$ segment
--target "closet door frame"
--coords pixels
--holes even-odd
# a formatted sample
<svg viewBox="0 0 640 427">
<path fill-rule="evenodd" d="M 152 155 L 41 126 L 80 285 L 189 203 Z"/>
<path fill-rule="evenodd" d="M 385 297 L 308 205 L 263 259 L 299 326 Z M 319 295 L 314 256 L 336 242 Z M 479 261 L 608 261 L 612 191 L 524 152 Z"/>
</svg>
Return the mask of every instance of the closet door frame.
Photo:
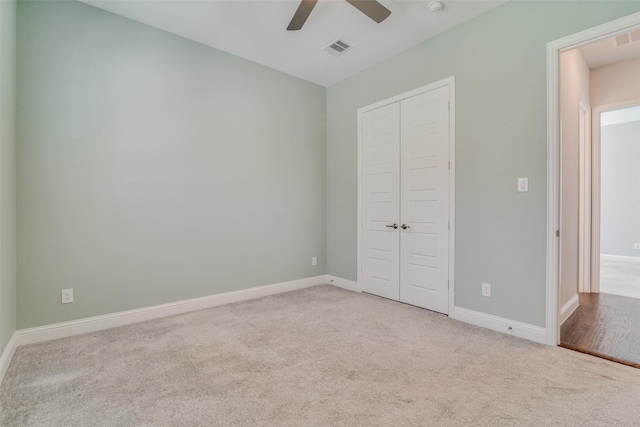
<svg viewBox="0 0 640 427">
<path fill-rule="evenodd" d="M 448 296 L 448 310 L 450 317 L 454 311 L 454 291 L 455 285 L 454 281 L 455 247 L 455 75 L 441 80 L 363 107 L 357 110 L 357 183 L 358 196 L 357 201 L 357 274 L 358 290 L 362 293 L 362 259 L 363 255 L 362 238 L 363 219 L 362 196 L 363 166 L 362 151 L 362 114 L 393 103 L 443 87 L 447 87 L 449 92 L 449 159 L 450 163 L 449 180 L 449 209 L 448 262 L 449 291 Z"/>
</svg>

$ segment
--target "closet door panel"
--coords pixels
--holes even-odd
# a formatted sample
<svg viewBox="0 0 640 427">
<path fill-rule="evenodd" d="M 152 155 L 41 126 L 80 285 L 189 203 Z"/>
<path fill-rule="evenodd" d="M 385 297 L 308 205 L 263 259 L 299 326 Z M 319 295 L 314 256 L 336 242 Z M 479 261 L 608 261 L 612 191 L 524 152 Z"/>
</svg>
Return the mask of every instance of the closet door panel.
<svg viewBox="0 0 640 427">
<path fill-rule="evenodd" d="M 364 253 L 362 260 L 362 291 L 395 300 L 399 300 L 399 227 L 399 175 L 400 114 L 399 103 L 394 103 L 363 114 L 362 119 L 361 143 L 362 155 L 362 249 Z"/>
<path fill-rule="evenodd" d="M 441 88 L 401 101 L 401 180 L 401 218 L 400 222 L 408 228 L 401 229 L 400 244 L 400 301 L 439 312 L 448 313 L 448 259 L 449 155 L 449 101 L 448 88 Z"/>
</svg>

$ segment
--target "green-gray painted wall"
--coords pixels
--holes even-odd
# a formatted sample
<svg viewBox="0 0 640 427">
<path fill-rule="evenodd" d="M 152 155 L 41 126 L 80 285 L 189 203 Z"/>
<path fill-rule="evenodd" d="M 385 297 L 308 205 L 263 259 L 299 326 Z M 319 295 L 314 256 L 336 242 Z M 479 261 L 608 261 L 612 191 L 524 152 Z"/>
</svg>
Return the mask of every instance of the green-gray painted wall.
<svg viewBox="0 0 640 427">
<path fill-rule="evenodd" d="M 15 149 L 16 92 L 15 88 L 16 70 L 16 2 L 12 0 L 2 0 L 0 4 L 0 154 L 0 354 L 2 354 L 16 329 L 16 224 Z"/>
<path fill-rule="evenodd" d="M 324 88 L 225 53 L 78 2 L 23 1 L 18 4 L 17 158 L 18 212 L 18 328 L 25 328 L 325 274 L 326 210 L 326 109 Z M 75 303 L 61 305 L 61 289 L 74 288 Z M 319 266 L 311 267 L 312 256 L 318 256 Z"/>
<path fill-rule="evenodd" d="M 640 10 L 640 1 L 518 1 L 514 0 L 328 88 L 327 93 L 327 242 L 328 274 L 356 281 L 357 273 L 357 139 L 356 112 L 359 108 L 452 75 L 456 76 L 456 209 L 455 302 L 457 306 L 534 325 L 545 326 L 546 208 L 546 46 L 549 42 Z M 517 177 L 529 177 L 529 193 L 517 193 L 516 188 Z M 492 298 L 481 297 L 481 282 L 492 283 Z"/>
<path fill-rule="evenodd" d="M 325 89 L 224 53 L 76 2 L 20 2 L 18 9 L 18 328 L 23 328 L 327 273 L 356 280 L 356 109 L 454 74 L 456 78 L 456 306 L 543 326 L 545 321 L 546 145 L 546 42 L 640 10 L 640 1 L 593 1 L 539 2 L 514 0 L 329 88 Z M 60 305 L 60 289 L 74 287 L 76 303 Z M 529 176 L 530 192 L 517 194 L 515 187 L 518 176 Z M 480 282 L 492 283 L 493 298 L 480 297 Z M 310 267 L 310 256 L 319 256 L 319 267 Z"/>
</svg>

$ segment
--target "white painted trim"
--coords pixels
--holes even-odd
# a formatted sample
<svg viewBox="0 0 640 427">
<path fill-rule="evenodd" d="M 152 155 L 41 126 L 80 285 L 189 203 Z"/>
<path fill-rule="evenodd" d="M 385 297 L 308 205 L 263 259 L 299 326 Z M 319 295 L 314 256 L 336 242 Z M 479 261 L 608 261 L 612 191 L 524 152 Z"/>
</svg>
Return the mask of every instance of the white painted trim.
<svg viewBox="0 0 640 427">
<path fill-rule="evenodd" d="M 0 385 L 1 385 L 13 357 L 17 348 L 17 335 L 15 331 L 0 357 Z"/>
<path fill-rule="evenodd" d="M 579 213 L 578 224 L 579 229 L 578 236 L 578 286 L 579 292 L 583 292 L 590 293 L 592 288 L 591 284 L 592 244 L 591 232 L 592 228 L 592 175 L 593 151 L 591 121 L 591 106 L 580 98 L 579 103 L 580 125 L 581 123 L 579 147 L 579 205 L 578 209 Z"/>
<path fill-rule="evenodd" d="M 547 332 L 545 328 L 487 314 L 459 307 L 454 307 L 452 318 L 464 322 L 496 331 L 545 344 L 547 341 Z"/>
<path fill-rule="evenodd" d="M 580 295 L 576 294 L 561 308 L 560 313 L 560 317 L 559 322 L 561 326 L 571 315 L 578 308 L 579 304 L 579 296 Z"/>
<path fill-rule="evenodd" d="M 547 43 L 547 239 L 546 300 L 546 319 L 547 343 L 551 345 L 559 345 L 559 310 L 558 303 L 559 281 L 559 240 L 555 234 L 559 224 L 560 196 L 560 170 L 559 159 L 560 137 L 559 88 L 559 56 L 561 51 L 568 50 L 591 42 L 600 40 L 640 28 L 640 12 L 639 12 L 592 28 L 564 38 Z"/>
<path fill-rule="evenodd" d="M 557 236 L 560 222 L 560 162 L 559 83 L 559 48 L 549 43 L 547 47 L 547 230 L 547 244 L 546 252 L 547 256 L 546 269 L 546 324 L 548 335 L 546 344 L 553 345 L 559 344 L 558 307 L 560 251 L 560 240 Z"/>
<path fill-rule="evenodd" d="M 449 248 L 448 261 L 449 269 L 448 273 L 449 279 L 449 301 L 448 312 L 452 314 L 455 304 L 454 298 L 455 244 L 455 139 L 455 76 L 451 76 L 444 79 L 358 109 L 357 114 L 357 177 L 358 181 L 357 190 L 357 283 L 359 287 L 362 282 L 362 195 L 361 189 L 363 176 L 361 155 L 362 151 L 362 115 L 367 112 L 405 99 L 443 87 L 448 87 L 450 107 L 449 152 L 450 169 L 449 178 Z"/>
<path fill-rule="evenodd" d="M 592 279 L 591 286 L 591 292 L 595 293 L 599 293 L 600 289 L 600 261 L 601 257 L 600 250 L 601 226 L 601 113 L 614 110 L 640 105 L 640 99 L 631 99 L 623 101 L 597 106 L 592 109 L 592 212 L 592 250 L 591 255 L 592 259 L 591 272 Z"/>
<path fill-rule="evenodd" d="M 450 123 L 449 136 L 450 134 L 449 147 L 450 170 L 449 177 L 449 248 L 448 261 L 449 269 L 448 273 L 449 281 L 449 305 L 448 312 L 451 313 L 454 311 L 455 303 L 454 299 L 455 295 L 454 289 L 455 267 L 455 198 L 455 164 L 455 140 L 455 110 L 456 105 L 455 96 L 455 76 L 451 76 L 448 83 L 449 91 L 450 112 L 449 119 Z"/>
<path fill-rule="evenodd" d="M 326 283 L 326 275 L 312 277 L 274 284 L 191 299 L 105 315 L 20 330 L 16 331 L 17 345 L 20 346 L 76 335 L 102 330 L 159 318 L 223 305 L 276 294 L 300 289 Z"/>
<path fill-rule="evenodd" d="M 617 255 L 605 254 L 600 254 L 600 258 L 605 260 L 612 261 L 621 262 L 640 263 L 640 257 L 628 256 Z"/>
<path fill-rule="evenodd" d="M 327 282 L 335 286 L 351 291 L 360 293 L 361 291 L 359 284 L 357 282 L 331 275 L 327 275 Z"/>
<path fill-rule="evenodd" d="M 600 195 L 601 181 L 601 173 L 600 118 L 601 112 L 598 107 L 592 108 L 592 155 L 591 176 L 592 180 L 591 185 L 591 267 L 590 276 L 591 274 L 590 292 L 598 293 L 600 288 L 600 229 L 601 199 Z"/>
<path fill-rule="evenodd" d="M 361 114 L 374 110 L 387 105 L 402 101 L 403 100 L 409 98 L 428 92 L 444 87 L 455 87 L 455 76 L 451 76 L 440 80 L 403 93 L 360 108 L 357 110 L 358 114 L 358 119 L 360 119 Z"/>
<path fill-rule="evenodd" d="M 594 113 L 597 111 L 598 115 L 603 112 L 606 112 L 621 109 L 632 107 L 640 106 L 640 98 L 633 98 L 617 102 L 606 104 L 600 105 L 593 107 Z"/>
<path fill-rule="evenodd" d="M 363 283 L 362 270 L 362 229 L 363 225 L 362 216 L 362 203 L 363 167 L 361 159 L 362 155 L 362 138 L 362 117 L 364 112 L 359 109 L 358 108 L 357 113 L 357 182 L 357 242 L 356 263 L 357 271 L 356 278 L 359 285 Z"/>
</svg>

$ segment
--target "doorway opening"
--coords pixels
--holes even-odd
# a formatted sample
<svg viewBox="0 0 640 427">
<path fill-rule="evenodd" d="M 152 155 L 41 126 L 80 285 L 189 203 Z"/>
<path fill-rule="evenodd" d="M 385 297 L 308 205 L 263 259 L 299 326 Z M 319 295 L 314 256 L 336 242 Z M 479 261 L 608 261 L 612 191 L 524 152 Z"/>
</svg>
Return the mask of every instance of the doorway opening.
<svg viewBox="0 0 640 427">
<path fill-rule="evenodd" d="M 640 172 L 638 166 L 640 162 L 640 100 L 635 100 L 631 106 L 600 112 L 600 206 L 600 272 L 596 289 L 600 292 L 630 298 L 640 299 Z"/>
<path fill-rule="evenodd" d="M 561 326 L 560 346 L 591 354 L 640 368 L 640 243 L 635 242 L 640 236 L 640 170 L 637 166 L 640 162 L 640 100 L 624 102 L 618 105 L 633 104 L 622 108 L 611 106 L 593 108 L 592 165 L 595 165 L 591 183 L 592 199 L 599 202 L 586 207 L 587 213 L 592 215 L 592 228 L 584 238 L 580 229 L 579 238 L 589 243 L 589 236 L 597 236 L 598 245 L 593 244 L 590 281 L 578 285 L 578 306 L 566 316 Z M 561 263 L 561 271 L 573 267 L 567 263 Z M 561 283 L 561 289 L 570 287 L 570 283 Z M 579 273 L 584 271 L 578 260 Z M 578 212 L 581 219 L 583 212 Z"/>
<path fill-rule="evenodd" d="M 634 298 L 634 290 L 640 297 L 640 241 L 640 222 L 636 220 L 640 211 L 640 153 L 640 14 L 635 14 L 550 44 L 548 51 L 549 72 L 557 72 L 555 83 L 550 73 L 549 92 L 549 228 L 556 236 L 548 238 L 548 320 L 549 344 L 555 344 L 640 367 L 640 298 Z M 636 221 L 639 233 L 635 233 Z"/>
</svg>

